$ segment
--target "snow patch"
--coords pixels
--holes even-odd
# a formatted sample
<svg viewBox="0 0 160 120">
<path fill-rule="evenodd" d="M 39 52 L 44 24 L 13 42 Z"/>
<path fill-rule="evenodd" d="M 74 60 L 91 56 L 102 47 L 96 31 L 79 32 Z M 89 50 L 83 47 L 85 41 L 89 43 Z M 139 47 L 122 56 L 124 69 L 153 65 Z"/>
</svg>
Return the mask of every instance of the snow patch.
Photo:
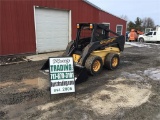
<svg viewBox="0 0 160 120">
<path fill-rule="evenodd" d="M 131 61 L 122 61 L 125 63 L 129 63 Z"/>
<path fill-rule="evenodd" d="M 143 43 L 137 42 L 125 42 L 125 44 L 135 46 L 140 47 L 144 47 L 153 48 L 149 46 L 151 45 L 147 45 Z"/>
<path fill-rule="evenodd" d="M 154 80 L 159 81 L 160 81 L 160 67 L 156 68 L 151 68 L 147 70 L 144 71 L 144 75 L 145 75 Z"/>
<path fill-rule="evenodd" d="M 136 81 L 141 81 L 145 79 L 141 76 L 136 74 L 132 74 L 127 72 L 123 72 L 122 75 L 123 76 L 127 79 L 130 79 Z"/>
<path fill-rule="evenodd" d="M 160 44 L 156 43 L 144 43 L 147 45 L 153 45 L 160 46 Z"/>
</svg>

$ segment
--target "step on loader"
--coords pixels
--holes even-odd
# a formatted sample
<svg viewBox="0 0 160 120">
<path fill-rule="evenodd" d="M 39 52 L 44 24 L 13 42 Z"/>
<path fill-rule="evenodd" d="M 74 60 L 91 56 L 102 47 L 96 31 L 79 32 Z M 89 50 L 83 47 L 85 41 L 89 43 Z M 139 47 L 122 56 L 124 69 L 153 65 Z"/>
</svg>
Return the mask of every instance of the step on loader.
<svg viewBox="0 0 160 120">
<path fill-rule="evenodd" d="M 76 40 L 71 40 L 73 41 L 69 42 L 65 51 L 62 55 L 61 57 L 71 56 L 73 57 L 74 65 L 75 79 L 76 83 L 79 83 L 85 81 L 88 77 L 88 73 L 92 75 L 96 75 L 100 73 L 103 67 L 103 65 L 106 69 L 113 70 L 117 68 L 120 62 L 120 52 L 124 50 L 125 39 L 123 35 L 120 35 L 110 30 L 105 24 L 87 23 L 81 23 L 77 24 L 77 35 Z M 41 70 L 49 69 L 49 60 L 47 60 L 45 64 L 42 66 Z"/>
</svg>

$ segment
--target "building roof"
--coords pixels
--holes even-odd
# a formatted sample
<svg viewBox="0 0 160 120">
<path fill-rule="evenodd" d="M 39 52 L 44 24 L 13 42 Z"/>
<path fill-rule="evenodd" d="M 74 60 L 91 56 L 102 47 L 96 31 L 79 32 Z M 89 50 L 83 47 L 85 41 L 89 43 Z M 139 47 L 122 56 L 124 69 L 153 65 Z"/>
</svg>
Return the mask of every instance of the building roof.
<svg viewBox="0 0 160 120">
<path fill-rule="evenodd" d="M 108 12 L 104 10 L 92 3 L 87 0 L 81 0 L 87 3 L 95 8 L 99 10 L 107 13 L 116 17 L 125 21 L 127 20 L 124 19 L 119 17 Z"/>
</svg>

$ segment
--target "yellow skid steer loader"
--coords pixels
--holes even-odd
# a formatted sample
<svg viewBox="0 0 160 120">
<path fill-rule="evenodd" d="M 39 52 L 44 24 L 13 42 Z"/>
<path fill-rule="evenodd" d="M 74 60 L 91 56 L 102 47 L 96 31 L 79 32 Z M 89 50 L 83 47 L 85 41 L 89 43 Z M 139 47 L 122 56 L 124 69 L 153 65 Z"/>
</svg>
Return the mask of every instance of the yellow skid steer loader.
<svg viewBox="0 0 160 120">
<path fill-rule="evenodd" d="M 62 56 L 62 57 L 71 56 L 72 56 L 74 61 L 75 79 L 76 83 L 79 83 L 85 81 L 88 77 L 88 73 L 92 75 L 96 75 L 100 73 L 102 69 L 103 66 L 109 70 L 113 70 L 117 68 L 120 62 L 120 52 L 124 50 L 125 39 L 123 35 L 120 35 L 108 29 L 108 27 L 103 24 L 87 23 L 80 23 L 78 24 L 77 25 L 77 35 L 76 40 L 74 40 L 69 43 L 68 44 L 66 49 Z M 47 60 L 45 64 L 42 66 L 41 70 L 49 69 L 49 60 Z"/>
</svg>

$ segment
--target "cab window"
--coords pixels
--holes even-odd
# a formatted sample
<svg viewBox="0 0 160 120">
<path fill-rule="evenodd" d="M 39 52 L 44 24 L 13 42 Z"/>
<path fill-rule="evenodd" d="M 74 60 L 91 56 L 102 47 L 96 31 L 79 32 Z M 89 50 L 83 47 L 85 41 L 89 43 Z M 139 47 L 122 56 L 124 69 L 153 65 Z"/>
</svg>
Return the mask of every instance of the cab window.
<svg viewBox="0 0 160 120">
<path fill-rule="evenodd" d="M 145 35 L 152 35 L 152 32 L 150 32 Z"/>
<path fill-rule="evenodd" d="M 154 32 L 154 35 L 156 35 L 156 32 Z"/>
<path fill-rule="evenodd" d="M 105 39 L 109 38 L 108 37 L 108 32 L 101 28 L 97 28 L 96 32 L 95 33 L 95 37 L 96 37 L 98 41 Z"/>
</svg>

